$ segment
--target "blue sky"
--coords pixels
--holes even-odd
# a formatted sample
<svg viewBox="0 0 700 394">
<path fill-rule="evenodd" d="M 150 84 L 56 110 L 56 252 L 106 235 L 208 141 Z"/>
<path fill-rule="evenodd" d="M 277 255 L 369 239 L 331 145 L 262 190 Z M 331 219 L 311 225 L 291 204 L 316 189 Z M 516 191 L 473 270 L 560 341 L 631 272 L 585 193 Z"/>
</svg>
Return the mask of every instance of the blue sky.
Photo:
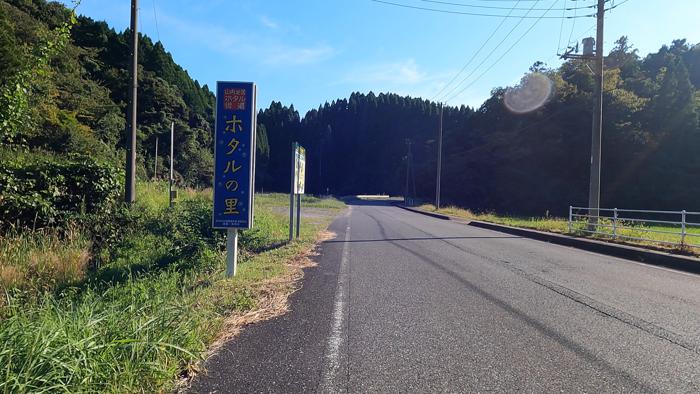
<svg viewBox="0 0 700 394">
<path fill-rule="evenodd" d="M 217 80 L 255 81 L 258 85 L 260 107 L 267 107 L 272 99 L 295 105 L 302 113 L 327 101 L 348 96 L 353 91 L 393 92 L 431 99 L 478 53 L 460 76 L 442 92 L 449 93 L 451 105 L 465 104 L 478 107 L 495 87 L 515 84 L 534 61 L 541 60 L 552 66 L 560 63 L 556 55 L 561 35 L 561 46 L 565 46 L 570 35 L 573 40 L 594 35 L 595 18 L 565 19 L 562 27 L 561 19 L 524 19 L 448 14 L 396 7 L 366 0 L 140 0 L 140 30 L 156 40 L 160 39 L 176 61 L 196 79 L 212 88 Z M 619 36 L 626 35 L 643 56 L 676 38 L 685 38 L 692 43 L 700 43 L 700 0 L 615 0 L 620 6 L 608 13 L 606 20 L 606 53 Z M 389 0 L 394 2 L 422 7 L 468 12 L 507 14 L 511 7 L 554 9 L 594 4 L 595 0 L 520 0 L 444 0 L 468 6 L 447 5 L 417 0 Z M 82 0 L 77 13 L 106 21 L 118 31 L 129 26 L 130 0 Z M 531 10 L 529 16 L 561 16 L 565 11 L 546 11 Z M 474 5 L 509 8 L 504 10 L 469 7 Z M 499 29 L 479 53 L 479 49 L 500 24 Z M 529 33 L 516 45 L 516 40 L 533 25 Z M 486 57 L 502 40 L 503 44 L 490 57 Z M 528 11 L 512 11 L 512 15 L 522 15 Z M 455 89 L 455 84 L 467 77 L 464 83 Z"/>
</svg>

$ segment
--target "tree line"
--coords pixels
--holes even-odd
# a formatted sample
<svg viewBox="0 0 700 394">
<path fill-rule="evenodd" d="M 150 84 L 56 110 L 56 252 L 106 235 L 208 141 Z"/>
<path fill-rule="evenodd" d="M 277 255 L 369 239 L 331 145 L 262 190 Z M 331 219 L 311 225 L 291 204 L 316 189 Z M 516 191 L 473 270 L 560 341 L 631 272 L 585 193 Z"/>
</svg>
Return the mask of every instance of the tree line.
<svg viewBox="0 0 700 394">
<path fill-rule="evenodd" d="M 551 82 L 553 95 L 544 105 L 528 113 L 515 113 L 504 104 L 509 88 L 496 88 L 480 108 L 445 106 L 443 115 L 444 135 L 442 201 L 476 210 L 520 214 L 565 213 L 569 205 L 587 206 L 589 175 L 594 79 L 584 60 L 570 60 L 555 69 L 537 61 L 523 78 L 522 88 L 533 74 L 544 76 Z M 691 45 L 684 40 L 677 40 L 642 58 L 626 37 L 621 37 L 605 59 L 604 117 L 601 206 L 648 209 L 700 210 L 698 175 L 700 171 L 700 45 Z M 339 194 L 376 193 L 405 194 L 408 148 L 407 140 L 411 141 L 416 196 L 428 200 L 434 199 L 436 177 L 439 104 L 424 99 L 371 93 L 354 93 L 347 99 L 339 99 L 310 111 L 301 119 L 294 107 L 275 102 L 259 113 L 259 122 L 265 126 L 270 153 L 259 168 L 258 188 L 283 191 L 288 188 L 290 143 L 296 139 L 308 148 L 307 181 L 310 192 Z M 409 194 L 413 194 L 414 179 L 410 179 Z"/>
<path fill-rule="evenodd" d="M 123 178 L 130 30 L 118 32 L 103 22 L 76 15 L 62 4 L 40 0 L 4 0 L 0 2 L 0 210 L 3 221 L 52 222 L 61 210 L 101 209 L 92 198 L 118 200 Z M 527 113 L 515 113 L 505 103 L 509 88 L 498 86 L 480 107 L 444 106 L 443 202 L 478 210 L 520 214 L 564 213 L 569 205 L 587 205 L 594 80 L 584 60 L 570 60 L 555 68 L 537 61 L 516 88 L 525 89 L 531 75 L 544 76 L 551 83 L 553 95 L 545 104 Z M 354 93 L 301 114 L 292 106 L 275 101 L 258 112 L 256 190 L 287 192 L 289 188 L 291 144 L 296 140 L 307 148 L 307 192 L 316 194 L 405 193 L 410 141 L 412 162 L 409 193 L 430 201 L 434 197 L 440 104 L 428 100 L 389 93 Z M 700 47 L 678 39 L 643 57 L 624 36 L 620 38 L 605 59 L 602 203 L 604 207 L 700 210 L 698 174 L 700 170 Z M 170 122 L 175 122 L 176 137 L 174 162 L 177 182 L 186 186 L 209 187 L 213 176 L 213 132 L 215 97 L 210 88 L 191 78 L 159 41 L 140 35 L 137 174 L 141 180 L 166 177 Z M 90 183 L 99 185 L 92 192 L 82 186 Z M 159 158 L 154 157 L 156 139 L 159 143 Z M 156 159 L 160 170 L 153 173 Z"/>
</svg>

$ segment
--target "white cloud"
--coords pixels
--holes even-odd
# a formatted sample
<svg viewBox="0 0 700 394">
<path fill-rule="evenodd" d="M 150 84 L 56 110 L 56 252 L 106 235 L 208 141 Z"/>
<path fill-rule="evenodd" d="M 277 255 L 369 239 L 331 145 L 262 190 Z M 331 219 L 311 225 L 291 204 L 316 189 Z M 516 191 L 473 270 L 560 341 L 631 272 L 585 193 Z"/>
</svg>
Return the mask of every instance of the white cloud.
<svg viewBox="0 0 700 394">
<path fill-rule="evenodd" d="M 203 23 L 197 23 L 167 15 L 162 15 L 163 25 L 173 30 L 183 39 L 224 55 L 228 59 L 235 58 L 236 60 L 245 59 L 252 62 L 269 66 L 307 65 L 321 62 L 333 56 L 336 52 L 332 47 L 324 43 L 314 44 L 305 46 L 299 45 L 292 45 L 280 42 L 274 39 L 263 37 L 259 34 L 243 33 L 234 33 L 220 26 Z"/>
<path fill-rule="evenodd" d="M 278 46 L 269 47 L 263 50 L 263 62 L 270 65 L 301 65 L 317 63 L 330 58 L 335 52 L 333 48 L 324 44 L 311 47 L 300 47 Z"/>
<path fill-rule="evenodd" d="M 420 70 L 414 59 L 397 62 L 377 64 L 365 66 L 357 67 L 349 72 L 341 79 L 340 83 L 384 84 L 401 85 L 410 85 L 422 82 L 427 78 L 426 74 Z"/>
<path fill-rule="evenodd" d="M 341 76 L 333 85 L 349 85 L 351 90 L 367 91 L 372 90 L 376 92 L 388 91 L 402 95 L 432 99 L 439 93 L 446 93 L 442 88 L 453 78 L 457 70 L 453 69 L 436 72 L 428 72 L 413 59 L 368 65 L 356 66 Z M 470 89 L 454 97 L 448 104 L 453 105 L 459 105 L 463 104 L 475 107 L 479 107 L 487 97 L 476 94 Z"/>
<path fill-rule="evenodd" d="M 279 28 L 279 24 L 275 21 L 268 17 L 264 15 L 260 17 L 260 21 L 262 25 L 268 28 L 273 29 L 277 29 Z"/>
</svg>

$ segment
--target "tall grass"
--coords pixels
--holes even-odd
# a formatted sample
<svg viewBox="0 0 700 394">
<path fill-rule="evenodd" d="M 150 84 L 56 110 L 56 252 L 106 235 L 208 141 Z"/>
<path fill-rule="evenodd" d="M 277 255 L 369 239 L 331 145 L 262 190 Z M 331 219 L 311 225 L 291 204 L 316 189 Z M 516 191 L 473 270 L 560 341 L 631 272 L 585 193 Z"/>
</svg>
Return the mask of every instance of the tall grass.
<svg viewBox="0 0 700 394">
<path fill-rule="evenodd" d="M 287 244 L 285 239 L 288 232 L 286 210 L 278 196 L 260 196 L 256 200 L 256 229 L 241 232 L 240 245 L 243 252 L 237 277 L 232 280 L 224 279 L 223 234 L 210 227 L 210 194 L 191 191 L 183 196 L 174 209 L 167 208 L 167 190 L 157 184 L 147 188 L 142 187 L 137 209 L 143 213 L 134 228 L 111 250 L 105 263 L 97 269 L 84 271 L 72 283 L 57 290 L 39 292 L 30 301 L 18 291 L 6 291 L 0 317 L 0 392 L 159 392 L 171 390 L 178 375 L 185 373 L 192 364 L 201 359 L 207 347 L 219 333 L 226 316 L 254 309 L 263 293 L 257 284 L 286 273 L 285 261 L 312 245 L 318 231 L 326 227 L 338 209 L 325 206 L 343 207 L 342 203 L 309 199 L 307 207 L 329 212 L 302 227 L 302 241 Z M 90 245 L 79 236 L 69 243 L 65 239 L 18 234 L 0 253 L 19 268 L 31 253 L 67 256 L 61 249 L 84 250 Z"/>
<path fill-rule="evenodd" d="M 134 392 L 143 390 L 152 391 L 172 380 L 184 363 L 195 359 L 197 353 L 204 349 L 206 337 L 202 337 L 203 330 L 198 326 L 212 317 L 208 309 L 194 308 L 193 297 L 197 294 L 182 287 L 182 277 L 171 271 L 127 282 L 125 286 L 113 287 L 104 292 L 91 288 L 79 298 L 45 296 L 38 305 L 28 308 L 19 304 L 11 304 L 12 314 L 0 325 L 0 362 L 5 366 L 0 373 L 0 392 L 31 392 L 54 391 L 81 392 Z"/>
<path fill-rule="evenodd" d="M 154 181 L 150 182 L 138 182 L 136 190 L 136 200 L 139 207 L 152 212 L 168 207 L 169 203 L 169 185 L 167 181 Z"/>
<path fill-rule="evenodd" d="M 65 231 L 61 231 L 49 229 L 21 232 L 13 232 L 0 236 L 0 292 L 15 289 L 34 293 L 53 289 L 57 286 L 73 283 L 83 279 L 87 271 L 90 260 L 90 242 L 79 230 L 72 228 Z"/>
</svg>

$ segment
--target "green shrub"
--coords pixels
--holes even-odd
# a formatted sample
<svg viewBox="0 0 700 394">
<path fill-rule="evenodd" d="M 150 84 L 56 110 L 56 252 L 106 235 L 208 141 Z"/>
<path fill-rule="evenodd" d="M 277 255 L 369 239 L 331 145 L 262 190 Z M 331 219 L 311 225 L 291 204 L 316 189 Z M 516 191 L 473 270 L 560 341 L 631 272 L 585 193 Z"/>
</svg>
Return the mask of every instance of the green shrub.
<svg viewBox="0 0 700 394">
<path fill-rule="evenodd" d="M 85 214 L 94 214 L 106 209 L 116 201 L 121 189 L 120 172 L 108 163 L 99 161 L 85 155 L 70 155 L 65 158 L 58 158 L 48 153 L 32 152 L 26 155 L 19 154 L 15 157 L 5 154 L 0 164 L 0 223 L 7 225 L 17 225 L 21 227 L 39 227 L 64 223 Z"/>
</svg>

